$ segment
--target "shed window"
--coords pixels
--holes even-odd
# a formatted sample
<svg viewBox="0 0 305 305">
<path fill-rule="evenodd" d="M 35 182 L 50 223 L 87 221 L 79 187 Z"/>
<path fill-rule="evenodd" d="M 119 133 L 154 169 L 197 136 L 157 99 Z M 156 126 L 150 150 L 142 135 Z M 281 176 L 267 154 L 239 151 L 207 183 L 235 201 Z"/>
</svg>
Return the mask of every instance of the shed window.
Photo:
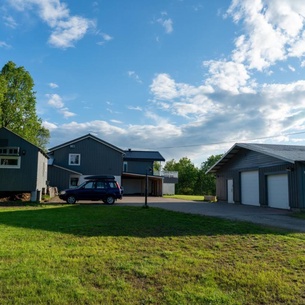
<svg viewBox="0 0 305 305">
<path fill-rule="evenodd" d="M 10 168 L 19 169 L 20 167 L 20 157 L 4 156 L 0 156 L 0 168 Z"/>
<path fill-rule="evenodd" d="M 77 166 L 81 165 L 80 164 L 81 155 L 79 154 L 69 154 L 69 165 Z"/>
</svg>

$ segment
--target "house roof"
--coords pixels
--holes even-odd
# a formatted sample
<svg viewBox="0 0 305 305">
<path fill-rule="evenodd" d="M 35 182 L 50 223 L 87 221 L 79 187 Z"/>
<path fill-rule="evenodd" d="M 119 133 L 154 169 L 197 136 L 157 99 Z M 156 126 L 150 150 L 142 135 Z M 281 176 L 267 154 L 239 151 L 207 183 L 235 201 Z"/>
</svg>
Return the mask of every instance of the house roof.
<svg viewBox="0 0 305 305">
<path fill-rule="evenodd" d="M 83 136 L 67 142 L 54 147 L 49 149 L 49 153 L 50 152 L 57 150 L 66 146 L 68 146 L 81 141 L 85 139 L 90 138 L 98 142 L 115 150 L 123 154 L 124 152 L 123 150 L 105 141 L 104 141 L 97 137 L 92 135 L 93 134 L 88 134 Z"/>
<path fill-rule="evenodd" d="M 207 173 L 215 173 L 232 158 L 242 149 L 247 149 L 253 151 L 273 157 L 290 163 L 294 163 L 297 161 L 305 161 L 305 146 L 289 145 L 264 144 L 240 143 L 236 143 L 220 160 L 207 171 Z"/>
<path fill-rule="evenodd" d="M 138 160 L 145 161 L 165 161 L 165 160 L 161 154 L 157 151 L 135 151 L 130 149 L 124 151 L 125 154 L 123 159 L 125 160 L 123 161 L 134 161 Z"/>
</svg>

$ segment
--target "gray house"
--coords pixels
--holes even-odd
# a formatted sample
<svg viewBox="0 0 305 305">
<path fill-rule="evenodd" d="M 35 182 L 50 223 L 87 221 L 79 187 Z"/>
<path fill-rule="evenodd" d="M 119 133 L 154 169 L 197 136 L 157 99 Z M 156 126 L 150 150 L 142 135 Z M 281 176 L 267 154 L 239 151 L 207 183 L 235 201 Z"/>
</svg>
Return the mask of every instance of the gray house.
<svg viewBox="0 0 305 305">
<path fill-rule="evenodd" d="M 158 174 L 154 173 L 154 162 L 166 161 L 158 151 L 135 151 L 130 149 L 125 151 L 124 152 L 123 163 L 122 184 L 124 188 L 124 193 L 127 195 L 131 195 L 144 194 L 146 185 L 146 174 L 148 178 L 148 194 L 155 196 L 162 196 L 163 192 L 163 177 Z"/>
<path fill-rule="evenodd" d="M 257 144 L 237 143 L 207 172 L 216 174 L 216 194 L 219 201 L 224 201 L 249 205 L 266 206 L 283 209 L 305 209 L 305 146 L 283 145 Z"/>
<path fill-rule="evenodd" d="M 48 156 L 38 147 L 34 145 L 8 129 L 3 126 L 0 130 L 0 192 L 25 193 L 31 193 L 31 201 L 41 200 L 40 195 L 46 191 L 47 183 L 47 172 Z"/>
<path fill-rule="evenodd" d="M 50 185 L 56 187 L 60 190 L 75 187 L 81 183 L 82 183 L 84 178 L 89 175 L 111 175 L 115 176 L 117 181 L 121 183 L 122 168 L 123 160 L 123 150 L 96 137 L 90 134 L 86 135 L 49 149 L 49 163 L 48 178 Z"/>
</svg>

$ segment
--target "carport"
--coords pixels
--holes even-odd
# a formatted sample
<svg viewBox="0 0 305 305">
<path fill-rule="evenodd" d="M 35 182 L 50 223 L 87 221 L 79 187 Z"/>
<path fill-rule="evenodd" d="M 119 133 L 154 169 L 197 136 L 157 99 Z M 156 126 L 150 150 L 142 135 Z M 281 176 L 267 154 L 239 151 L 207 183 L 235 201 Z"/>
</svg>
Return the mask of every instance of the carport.
<svg viewBox="0 0 305 305">
<path fill-rule="evenodd" d="M 145 193 L 146 179 L 146 175 L 140 174 L 127 173 L 123 173 L 122 176 L 122 181 L 121 183 L 124 189 L 124 195 L 144 195 Z M 162 196 L 163 178 L 164 177 L 152 175 L 147 175 L 148 185 L 148 195 L 153 196 Z"/>
</svg>

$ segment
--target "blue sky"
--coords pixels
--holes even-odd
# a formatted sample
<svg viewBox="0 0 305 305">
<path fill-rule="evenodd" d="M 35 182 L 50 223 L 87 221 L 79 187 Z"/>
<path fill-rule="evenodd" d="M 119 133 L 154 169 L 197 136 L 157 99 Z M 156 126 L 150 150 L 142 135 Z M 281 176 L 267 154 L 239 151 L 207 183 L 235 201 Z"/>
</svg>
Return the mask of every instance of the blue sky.
<svg viewBox="0 0 305 305">
<path fill-rule="evenodd" d="M 235 142 L 250 142 L 305 145 L 305 0 L 299 0 L 200 0 L 97 0 L 62 1 L 58 0 L 2 0 L 0 6 L 1 19 L 0 28 L 0 67 L 10 60 L 29 71 L 34 80 L 37 102 L 37 113 L 51 133 L 49 148 L 89 133 L 123 149 L 157 150 L 168 160 L 188 157 L 198 166 L 212 154 L 225 153 Z"/>
</svg>

